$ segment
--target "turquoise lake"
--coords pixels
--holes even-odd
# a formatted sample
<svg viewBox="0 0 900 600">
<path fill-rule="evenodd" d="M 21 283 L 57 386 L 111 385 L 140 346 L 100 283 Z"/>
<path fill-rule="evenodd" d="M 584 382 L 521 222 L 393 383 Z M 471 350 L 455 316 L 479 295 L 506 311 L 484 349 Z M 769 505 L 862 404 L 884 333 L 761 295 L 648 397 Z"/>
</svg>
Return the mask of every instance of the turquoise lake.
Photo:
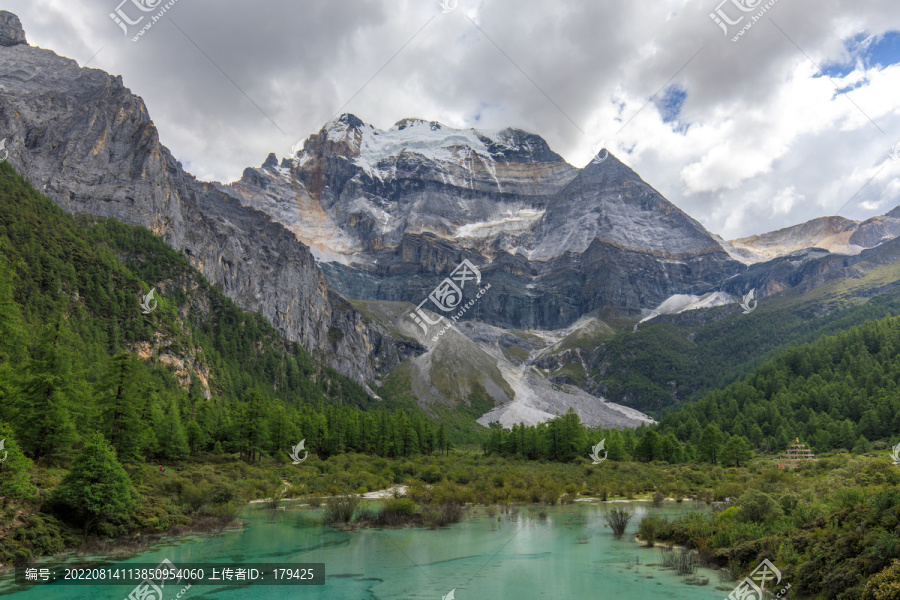
<svg viewBox="0 0 900 600">
<path fill-rule="evenodd" d="M 668 599 L 722 599 L 728 595 L 715 572 L 699 569 L 698 575 L 709 578 L 708 586 L 689 585 L 671 571 L 657 567 L 659 550 L 643 548 L 633 541 L 633 534 L 641 517 L 649 511 L 670 516 L 695 510 L 687 503 L 652 509 L 645 503 L 627 504 L 636 514 L 624 538 L 616 541 L 603 521 L 604 503 L 581 502 L 571 505 L 546 508 L 547 519 L 539 519 L 530 507 L 520 507 L 518 517 L 508 519 L 502 512 L 490 518 L 482 506 L 460 523 L 441 530 L 413 528 L 381 530 L 338 531 L 321 525 L 321 510 L 289 506 L 284 510 L 272 511 L 258 505 L 247 509 L 241 516 L 245 528 L 213 537 L 189 537 L 161 545 L 128 560 L 115 560 L 117 567 L 133 563 L 158 563 L 167 558 L 175 565 L 190 563 L 227 563 L 234 566 L 253 562 L 325 563 L 327 580 L 324 586 L 195 585 L 183 593 L 179 600 L 282 600 L 286 599 L 333 600 L 441 600 L 452 591 L 454 600 Z M 94 586 L 46 584 L 15 588 L 9 580 L 0 583 L 0 593 L 19 600 L 123 600 L 131 593 L 132 586 Z M 182 588 L 167 586 L 162 600 L 174 599 Z"/>
</svg>

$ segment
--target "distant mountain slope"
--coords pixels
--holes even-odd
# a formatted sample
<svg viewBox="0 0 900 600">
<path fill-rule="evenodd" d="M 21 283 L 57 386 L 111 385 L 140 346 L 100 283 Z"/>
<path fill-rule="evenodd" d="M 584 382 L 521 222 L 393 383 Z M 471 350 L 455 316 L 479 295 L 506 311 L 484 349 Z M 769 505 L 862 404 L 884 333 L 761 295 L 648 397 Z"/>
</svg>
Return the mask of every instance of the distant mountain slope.
<svg viewBox="0 0 900 600">
<path fill-rule="evenodd" d="M 577 340 L 576 330 L 563 339 L 562 333 L 512 332 L 488 325 L 470 322 L 462 322 L 438 336 L 423 331 L 404 315 L 413 307 L 405 303 L 370 301 L 354 301 L 356 307 L 370 318 L 415 339 L 427 348 L 426 352 L 403 362 L 391 377 L 401 376 L 422 409 L 438 414 L 441 407 L 450 406 L 464 413 L 473 414 L 483 426 L 496 421 L 509 428 L 515 423 L 537 424 L 566 413 L 572 407 L 582 420 L 589 427 L 635 427 L 653 420 L 638 411 L 606 401 L 572 385 L 552 384 L 545 374 L 529 364 L 530 357 Z M 581 324 L 579 331 L 605 330 L 605 326 L 595 319 Z"/>
<path fill-rule="evenodd" d="M 413 351 L 404 340 L 388 340 L 382 331 L 372 330 L 357 316 L 335 306 L 324 279 L 307 247 L 297 241 L 294 235 L 262 212 L 248 208 L 210 184 L 198 181 L 186 172 L 163 144 L 142 100 L 124 87 L 122 80 L 97 69 L 79 68 L 76 62 L 42 49 L 22 43 L 0 47 L 0 129 L 6 139 L 10 163 L 37 188 L 69 212 L 115 218 L 126 223 L 145 226 L 188 257 L 191 263 L 244 309 L 261 312 L 277 330 L 363 383 L 375 377 L 373 364 L 374 348 L 392 348 L 401 356 Z M 24 36 L 20 29 L 2 32 L 6 40 Z M 8 30 L 17 27 L 18 19 L 0 25 Z M 340 338 L 330 333 L 341 329 Z"/>
<path fill-rule="evenodd" d="M 535 360 L 535 364 L 554 373 L 551 380 L 574 383 L 596 395 L 655 414 L 668 407 L 697 398 L 707 391 L 727 385 L 773 354 L 795 344 L 809 342 L 826 333 L 834 333 L 872 319 L 900 313 L 900 239 L 895 239 L 851 257 L 819 251 L 804 252 L 756 265 L 723 286 L 737 298 L 746 289 L 766 290 L 754 312 L 745 315 L 735 301 L 728 305 L 657 316 L 634 329 L 626 323 L 616 335 L 598 340 L 594 347 L 575 348 Z"/>
<path fill-rule="evenodd" d="M 71 343 L 77 348 L 73 379 L 95 382 L 114 353 L 125 350 L 141 357 L 155 373 L 144 382 L 147 389 L 181 390 L 194 399 L 237 400 L 251 387 L 266 389 L 273 399 L 315 403 L 331 401 L 366 407 L 374 402 L 361 386 L 319 363 L 296 343 L 284 340 L 260 314 L 242 311 L 187 263 L 186 258 L 143 228 L 125 225 L 112 220 L 80 217 L 77 223 L 45 197 L 34 191 L 7 163 L 0 163 L 0 265 L 3 293 L 0 303 L 0 363 L 22 370 L 23 353 L 46 326 L 62 318 L 73 333 Z M 145 315 L 140 301 L 153 288 L 154 296 Z M 0 403 L 0 415 L 16 409 L 15 405 Z"/>
<path fill-rule="evenodd" d="M 867 442 L 895 440 L 900 428 L 900 412 L 897 397 L 900 390 L 900 316 L 866 322 L 843 332 L 784 350 L 755 369 L 749 376 L 722 389 L 708 393 L 700 400 L 669 414 L 662 419 L 663 431 L 671 431 L 684 440 L 696 438 L 698 432 L 710 421 L 729 434 L 746 436 L 758 447 L 782 452 L 792 439 L 799 437 L 818 453 L 836 449 L 867 451 Z"/>
<path fill-rule="evenodd" d="M 752 264 L 767 261 L 812 248 L 820 248 L 833 253 L 855 255 L 863 250 L 891 240 L 900 235 L 900 206 L 884 215 L 873 217 L 861 222 L 835 216 L 817 218 L 804 223 L 763 234 L 727 241 L 719 239 L 720 243 L 732 257 L 746 264 Z"/>
<path fill-rule="evenodd" d="M 347 113 L 324 126 L 287 160 L 270 156 L 260 168 L 246 169 L 241 181 L 221 188 L 288 227 L 313 249 L 331 286 L 347 297 L 364 300 L 413 301 L 428 294 L 444 273 L 465 257 L 489 274 L 497 292 L 484 299 L 468 317 L 507 327 L 563 329 L 600 307 L 634 310 L 655 306 L 674 293 L 706 293 L 724 278 L 740 272 L 742 265 L 728 257 L 716 240 L 698 223 L 676 208 L 614 156 L 579 170 L 565 163 L 539 136 L 513 129 L 489 132 L 453 129 L 439 123 L 406 119 L 382 131 Z"/>
</svg>

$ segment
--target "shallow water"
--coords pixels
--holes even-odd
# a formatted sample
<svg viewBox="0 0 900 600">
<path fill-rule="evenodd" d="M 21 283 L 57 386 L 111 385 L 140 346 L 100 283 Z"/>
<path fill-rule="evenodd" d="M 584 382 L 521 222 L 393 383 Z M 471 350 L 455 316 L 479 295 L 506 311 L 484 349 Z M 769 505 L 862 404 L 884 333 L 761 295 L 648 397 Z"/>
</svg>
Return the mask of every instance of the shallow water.
<svg viewBox="0 0 900 600">
<path fill-rule="evenodd" d="M 157 547 L 122 563 L 158 563 L 167 557 L 173 564 L 280 562 L 325 563 L 327 580 L 324 586 L 283 586 L 195 585 L 183 593 L 180 600 L 280 600 L 298 598 L 313 600 L 382 600 L 419 599 L 440 600 L 455 588 L 454 600 L 633 599 L 722 599 L 729 593 L 715 589 L 720 584 L 716 573 L 700 570 L 699 574 L 710 579 L 707 586 L 688 585 L 672 572 L 650 564 L 658 561 L 658 550 L 643 549 L 632 540 L 640 518 L 649 511 L 669 516 L 694 510 L 685 503 L 652 510 L 646 503 L 630 503 L 636 513 L 623 540 L 615 540 L 603 520 L 604 503 L 578 503 L 574 505 L 547 508 L 547 519 L 539 519 L 524 506 L 514 520 L 501 514 L 488 518 L 483 507 L 459 524 L 438 531 L 415 528 L 342 532 L 321 526 L 321 510 L 290 508 L 273 512 L 260 506 L 248 508 L 242 516 L 246 528 L 216 537 L 193 537 Z M 80 586 L 49 584 L 11 588 L 8 581 L 0 585 L 0 592 L 18 600 L 123 600 L 132 591 L 130 586 Z M 182 588 L 167 586 L 163 600 L 173 599 Z M 587 536 L 587 543 L 578 543 L 579 536 Z"/>
</svg>

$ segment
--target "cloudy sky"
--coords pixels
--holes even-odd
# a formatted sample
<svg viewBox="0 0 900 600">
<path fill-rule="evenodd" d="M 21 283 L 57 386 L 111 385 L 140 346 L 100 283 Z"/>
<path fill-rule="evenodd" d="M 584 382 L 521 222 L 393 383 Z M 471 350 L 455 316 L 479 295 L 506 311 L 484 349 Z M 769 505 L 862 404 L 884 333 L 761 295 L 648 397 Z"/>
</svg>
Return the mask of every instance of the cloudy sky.
<svg viewBox="0 0 900 600">
<path fill-rule="evenodd" d="M 163 141 L 190 172 L 202 179 L 229 182 L 273 152 L 280 158 L 335 115 L 347 111 L 384 130 L 403 117 L 420 117 L 458 127 L 495 128 L 514 126 L 539 134 L 572 165 L 584 166 L 602 143 L 668 198 L 711 230 L 731 238 L 765 232 L 828 214 L 862 220 L 900 205 L 900 4 L 895 0 L 724 0 L 597 0 L 442 0 L 270 0 L 263 2 L 227 0 L 178 0 L 135 42 L 130 40 L 167 2 L 162 0 L 50 0 L 5 0 L 0 7 L 20 15 L 30 44 L 48 48 L 89 66 L 122 76 L 126 85 L 145 100 Z M 138 25 L 125 25 L 127 33 L 109 16 L 117 10 Z"/>
</svg>

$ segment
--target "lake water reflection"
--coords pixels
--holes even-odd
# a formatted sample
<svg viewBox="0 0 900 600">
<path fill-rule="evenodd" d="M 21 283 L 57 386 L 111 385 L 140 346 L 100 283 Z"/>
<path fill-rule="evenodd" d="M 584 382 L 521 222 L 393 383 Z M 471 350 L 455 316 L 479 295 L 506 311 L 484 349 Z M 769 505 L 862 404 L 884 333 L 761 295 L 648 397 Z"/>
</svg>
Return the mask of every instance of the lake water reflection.
<svg viewBox="0 0 900 600">
<path fill-rule="evenodd" d="M 343 532 L 321 525 L 321 510 L 291 506 L 274 512 L 259 505 L 247 509 L 242 517 L 246 528 L 216 537 L 188 538 L 160 546 L 124 562 L 159 563 L 166 557 L 176 565 L 188 563 L 218 563 L 289 562 L 325 563 L 327 578 L 325 586 L 194 586 L 183 594 L 180 600 L 286 600 L 387 600 L 416 599 L 441 600 L 453 590 L 455 600 L 625 599 L 629 600 L 678 599 L 704 600 L 725 598 L 729 592 L 715 589 L 720 585 L 717 573 L 700 569 L 697 575 L 710 578 L 707 586 L 688 585 L 675 572 L 652 565 L 659 561 L 659 550 L 642 548 L 632 541 L 639 519 L 649 511 L 670 516 L 695 510 L 687 502 L 654 509 L 644 502 L 625 503 L 636 514 L 624 539 L 615 541 L 602 516 L 609 503 L 581 502 L 571 505 L 546 508 L 546 519 L 538 517 L 538 507 L 520 507 L 516 517 L 500 512 L 489 517 L 484 507 L 477 507 L 463 522 L 438 531 L 415 528 Z M 132 591 L 130 587 L 41 585 L 13 591 L 11 599 L 122 600 Z M 179 589 L 169 587 L 163 600 L 174 598 Z M 12 591 L 8 582 L 2 583 L 0 593 Z"/>
</svg>

